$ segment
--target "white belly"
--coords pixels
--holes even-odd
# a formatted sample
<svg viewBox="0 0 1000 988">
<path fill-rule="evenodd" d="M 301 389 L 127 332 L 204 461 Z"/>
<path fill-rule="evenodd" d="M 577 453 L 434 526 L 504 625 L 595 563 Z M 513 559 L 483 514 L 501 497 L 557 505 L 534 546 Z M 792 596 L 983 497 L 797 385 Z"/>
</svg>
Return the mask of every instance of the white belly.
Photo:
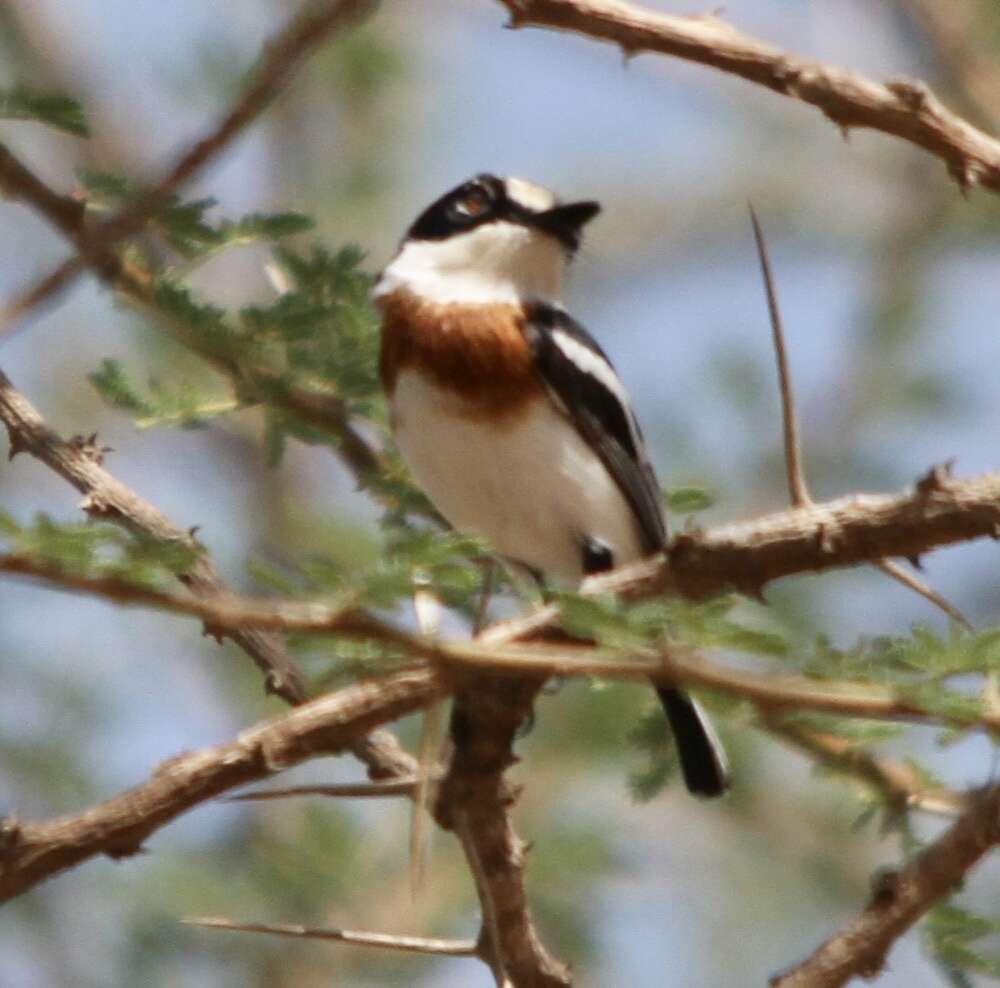
<svg viewBox="0 0 1000 988">
<path fill-rule="evenodd" d="M 481 536 L 499 554 L 532 567 L 550 579 L 576 584 L 582 577 L 583 541 L 588 537 L 599 539 L 610 548 L 616 565 L 638 559 L 642 550 L 633 513 L 606 468 L 550 400 L 540 398 L 527 413 L 498 426 L 479 418 L 464 416 L 457 398 L 410 370 L 399 375 L 392 405 L 397 444 L 415 479 L 439 510 L 455 528 Z"/>
</svg>

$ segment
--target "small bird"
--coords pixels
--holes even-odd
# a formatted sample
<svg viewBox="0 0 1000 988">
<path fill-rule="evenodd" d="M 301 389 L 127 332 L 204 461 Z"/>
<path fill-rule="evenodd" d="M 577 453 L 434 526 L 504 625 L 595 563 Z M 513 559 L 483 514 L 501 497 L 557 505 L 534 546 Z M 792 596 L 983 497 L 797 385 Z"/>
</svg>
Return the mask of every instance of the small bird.
<svg viewBox="0 0 1000 988">
<path fill-rule="evenodd" d="M 520 178 L 480 174 L 438 198 L 417 217 L 372 293 L 382 317 L 380 371 L 397 446 L 417 482 L 452 526 L 482 537 L 508 564 L 529 572 L 541 583 L 579 584 L 583 578 L 659 551 L 668 540 L 660 490 L 624 385 L 596 340 L 565 311 L 560 300 L 563 277 L 580 244 L 583 227 L 601 211 L 597 201 L 560 202 L 550 190 Z M 676 739 L 684 780 L 692 794 L 719 796 L 729 785 L 726 757 L 708 720 L 690 697 L 677 688 L 656 688 Z"/>
</svg>

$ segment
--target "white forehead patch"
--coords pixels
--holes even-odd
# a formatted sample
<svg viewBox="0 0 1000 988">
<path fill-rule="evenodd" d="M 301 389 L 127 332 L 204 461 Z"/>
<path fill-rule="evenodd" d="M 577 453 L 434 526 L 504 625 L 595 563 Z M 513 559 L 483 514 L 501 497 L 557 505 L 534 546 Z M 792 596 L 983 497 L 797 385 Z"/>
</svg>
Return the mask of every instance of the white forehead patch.
<svg viewBox="0 0 1000 988">
<path fill-rule="evenodd" d="M 529 181 L 514 177 L 506 177 L 505 182 L 506 190 L 509 198 L 521 206 L 533 212 L 540 212 L 552 208 L 556 203 L 556 197 L 550 190 Z"/>
</svg>

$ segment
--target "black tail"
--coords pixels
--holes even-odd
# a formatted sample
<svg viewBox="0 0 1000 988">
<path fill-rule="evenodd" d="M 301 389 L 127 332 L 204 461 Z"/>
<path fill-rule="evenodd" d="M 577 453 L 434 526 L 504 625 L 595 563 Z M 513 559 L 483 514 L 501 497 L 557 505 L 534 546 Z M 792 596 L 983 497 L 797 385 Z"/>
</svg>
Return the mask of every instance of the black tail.
<svg viewBox="0 0 1000 988">
<path fill-rule="evenodd" d="M 685 693 L 675 688 L 657 688 L 657 694 L 665 711 L 674 735 L 683 776 L 687 789 L 693 794 L 706 797 L 715 797 L 723 794 L 729 786 L 728 766 L 725 754 L 709 722 L 694 700 Z"/>
</svg>

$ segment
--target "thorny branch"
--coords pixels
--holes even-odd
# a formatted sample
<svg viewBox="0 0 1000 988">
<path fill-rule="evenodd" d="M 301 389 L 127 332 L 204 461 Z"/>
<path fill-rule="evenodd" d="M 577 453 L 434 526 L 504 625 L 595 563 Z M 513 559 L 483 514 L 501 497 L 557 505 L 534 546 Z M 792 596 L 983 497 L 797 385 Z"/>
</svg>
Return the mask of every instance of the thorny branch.
<svg viewBox="0 0 1000 988">
<path fill-rule="evenodd" d="M 892 812 L 902 815 L 912 804 L 938 812 L 952 813 L 968 804 L 965 796 L 938 788 L 933 792 L 916 771 L 855 748 L 845 739 L 785 719 L 770 704 L 758 704 L 764 727 L 789 744 L 810 755 L 826 766 L 854 775 L 882 794 Z M 781 396 L 785 462 L 791 501 L 795 508 L 813 506 L 802 458 L 793 384 L 787 358 L 784 332 L 767 248 L 757 216 L 751 206 L 751 217 L 768 302 Z M 854 944 L 848 960 L 843 949 L 849 933 L 833 938 L 825 947 L 833 946 L 828 955 L 842 968 L 844 982 L 855 973 L 874 974 L 881 968 L 884 956 L 896 937 L 932 904 L 937 896 L 931 896 L 924 907 L 914 910 L 907 922 L 901 918 L 898 932 L 887 932 L 884 944 L 874 952 L 863 943 Z M 962 614 L 935 590 L 891 560 L 881 558 L 876 563 L 884 572 L 936 604 L 951 617 L 967 628 L 972 628 Z M 834 976 L 824 961 L 816 961 L 826 948 L 821 948 L 812 959 L 820 970 L 830 974 L 830 985 L 842 983 L 840 974 Z M 896 876 L 887 884 L 880 881 L 875 897 L 896 894 Z M 805 976 L 802 985 L 814 985 L 821 973 Z M 800 971 L 809 966 L 807 962 L 794 969 Z M 965 876 L 963 867 L 958 876 Z M 996 839 L 1000 840 L 999 825 Z"/>
<path fill-rule="evenodd" d="M 11 457 L 25 451 L 47 465 L 83 495 L 82 508 L 90 517 L 114 522 L 163 544 L 179 544 L 195 547 L 191 533 L 176 525 L 157 508 L 122 483 L 102 466 L 103 453 L 96 443 L 79 438 L 67 441 L 50 428 L 39 413 L 15 387 L 8 377 L 0 370 L 0 418 L 7 426 Z M 256 629 L 233 629 L 232 639 L 250 655 L 265 674 L 268 689 L 294 705 L 306 698 L 304 683 L 292 657 L 278 638 Z M 227 593 L 228 589 L 207 557 L 200 553 L 190 568 L 180 579 L 193 593 L 209 596 Z"/>
<path fill-rule="evenodd" d="M 959 480 L 936 474 L 918 483 L 913 491 L 897 495 L 856 495 L 799 509 L 777 512 L 749 521 L 678 534 L 666 553 L 587 580 L 586 593 L 619 592 L 632 598 L 673 591 L 698 600 L 735 589 L 759 593 L 766 584 L 781 577 L 877 561 L 890 545 L 894 555 L 921 555 L 933 548 L 986 536 L 996 538 L 1000 521 L 1000 472 Z M 136 603 L 199 617 L 216 630 L 263 629 L 309 633 L 341 632 L 373 635 L 408 647 L 427 648 L 428 641 L 378 619 L 349 604 L 243 597 L 208 586 L 199 598 L 145 587 L 114 577 L 85 577 L 65 573 L 56 566 L 16 555 L 0 556 L 0 571 L 17 572 L 124 604 Z M 552 607 L 487 628 L 478 640 L 485 645 L 520 640 L 553 623 L 559 612 Z M 94 517 L 133 522 L 128 501 L 115 496 L 118 487 L 102 484 L 96 508 L 89 499 L 84 506 Z M 63 447 L 86 464 L 88 474 L 108 475 L 77 447 L 59 440 Z M 0 379 L 0 418 L 6 418 L 5 393 L 4 379 Z"/>
<path fill-rule="evenodd" d="M 164 544 L 194 544 L 191 532 L 184 530 L 106 470 L 102 464 L 103 452 L 93 439 L 86 440 L 79 437 L 66 441 L 50 428 L 41 415 L 0 370 L 0 418 L 7 426 L 11 456 L 24 451 L 40 460 L 84 495 L 81 507 L 92 517 L 110 521 Z M 279 635 L 258 628 L 234 627 L 227 632 L 235 643 L 265 672 L 267 688 L 291 704 L 301 703 L 307 695 L 298 668 Z M 358 739 L 352 751 L 367 765 L 371 779 L 386 779 L 414 774 L 412 759 L 389 732 L 379 730 L 370 737 Z M 214 598 L 231 594 L 206 554 L 199 554 L 181 580 L 193 595 Z M 212 634 L 222 634 L 221 626 L 211 627 Z"/>
<path fill-rule="evenodd" d="M 943 545 L 969 541 L 982 537 L 1000 539 L 1000 471 L 960 480 L 951 477 L 947 467 L 937 466 L 917 481 L 912 490 L 897 494 L 855 494 L 803 508 L 775 512 L 750 520 L 677 533 L 665 553 L 586 580 L 588 593 L 620 593 L 631 598 L 660 593 L 678 593 L 695 601 L 732 589 L 758 598 L 768 583 L 787 576 L 870 563 L 882 557 L 913 558 Z M 514 627 L 523 635 L 551 623 L 557 610 L 548 607 L 532 615 L 507 622 L 499 629 L 486 632 L 490 640 Z"/>
<path fill-rule="evenodd" d="M 869 128 L 889 134 L 920 147 L 942 160 L 963 191 L 978 185 L 1000 193 L 1000 142 L 945 107 L 924 83 L 902 79 L 880 83 L 845 68 L 801 57 L 743 33 L 716 15 L 680 16 L 651 10 L 620 0 L 500 0 L 510 13 L 510 27 L 540 26 L 572 32 L 617 45 L 628 57 L 648 50 L 706 65 L 763 86 L 779 94 L 813 105 L 846 133 L 850 128 Z"/>
<path fill-rule="evenodd" d="M 233 788 L 264 779 L 312 757 L 337 753 L 352 746 L 356 738 L 428 704 L 448 689 L 442 675 L 427 668 L 401 671 L 376 681 L 359 683 L 301 705 L 283 715 L 246 730 L 230 743 L 183 754 L 161 764 L 147 782 L 79 814 L 36 823 L 23 823 L 8 817 L 0 827 L 0 902 L 10 899 L 45 879 L 100 853 L 117 858 L 136 854 L 151 834 L 190 808 Z"/>
<path fill-rule="evenodd" d="M 839 988 L 855 976 L 872 978 L 882 970 L 888 950 L 897 939 L 941 899 L 956 890 L 969 870 L 1000 842 L 1000 786 L 995 785 L 971 796 L 969 806 L 949 829 L 898 872 L 883 873 L 875 878 L 870 902 L 857 917 L 824 943 L 808 958 L 791 969 L 771 979 L 772 988 Z"/>
</svg>

